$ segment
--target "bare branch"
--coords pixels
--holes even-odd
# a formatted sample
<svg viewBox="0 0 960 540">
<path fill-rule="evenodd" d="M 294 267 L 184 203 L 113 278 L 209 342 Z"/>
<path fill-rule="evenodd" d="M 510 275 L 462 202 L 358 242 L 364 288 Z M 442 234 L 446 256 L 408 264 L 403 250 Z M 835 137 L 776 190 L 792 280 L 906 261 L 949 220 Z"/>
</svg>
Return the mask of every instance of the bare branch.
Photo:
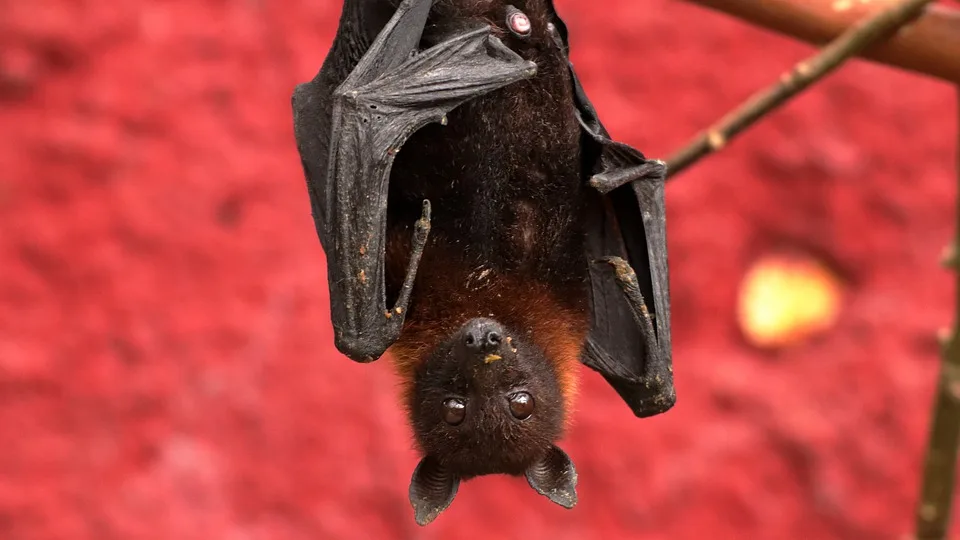
<svg viewBox="0 0 960 540">
<path fill-rule="evenodd" d="M 815 44 L 822 45 L 834 39 L 857 21 L 887 5 L 889 1 L 833 0 L 687 0 L 735 16 L 757 25 Z M 930 5 L 922 17 L 889 40 L 871 47 L 863 52 L 864 57 L 912 71 L 960 83 L 960 10 L 940 5 Z"/>
<path fill-rule="evenodd" d="M 943 332 L 942 365 L 937 387 L 931 430 L 924 470 L 922 487 L 917 509 L 917 540 L 940 540 L 946 538 L 949 525 L 956 472 L 958 449 L 960 441 L 960 261 L 957 256 L 957 247 L 960 242 L 960 192 L 958 192 L 958 223 L 957 238 L 944 252 L 942 263 L 957 272 L 957 312 L 952 333 L 948 331 Z M 960 143 L 958 143 L 958 180 L 960 180 Z M 958 103 L 960 103 L 960 86 L 958 86 Z"/>
<path fill-rule="evenodd" d="M 668 160 L 668 174 L 674 176 L 699 159 L 723 147 L 736 135 L 804 89 L 834 70 L 851 57 L 858 54 L 871 44 L 888 37 L 900 27 L 921 14 L 923 9 L 931 0 L 904 0 L 883 11 L 857 23 L 832 42 L 818 54 L 796 65 L 793 70 L 781 76 L 780 80 L 771 87 L 754 95 L 738 108 L 702 133 Z"/>
</svg>

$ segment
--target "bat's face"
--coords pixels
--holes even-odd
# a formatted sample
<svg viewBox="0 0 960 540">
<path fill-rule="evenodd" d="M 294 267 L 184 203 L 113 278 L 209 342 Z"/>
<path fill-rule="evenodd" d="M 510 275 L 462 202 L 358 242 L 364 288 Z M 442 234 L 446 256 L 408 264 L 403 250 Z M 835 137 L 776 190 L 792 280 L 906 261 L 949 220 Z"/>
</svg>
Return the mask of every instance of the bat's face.
<svg viewBox="0 0 960 540">
<path fill-rule="evenodd" d="M 561 392 L 553 366 L 541 350 L 492 319 L 471 319 L 426 359 L 414 382 L 412 412 L 415 435 L 425 455 L 411 485 L 411 500 L 415 499 L 415 491 L 420 490 L 420 499 L 432 499 L 425 507 L 443 507 L 451 501 L 459 479 L 494 473 L 517 475 L 525 474 L 533 487 L 542 493 L 552 492 L 560 494 L 550 499 L 566 506 L 572 506 L 574 500 L 575 472 L 569 458 L 553 444 L 562 434 L 565 414 Z"/>
<path fill-rule="evenodd" d="M 562 398 L 552 365 L 539 349 L 527 343 L 493 320 L 473 318 L 427 359 L 415 383 L 413 416 L 415 432 L 425 453 L 437 456 L 441 461 L 464 477 L 495 473 L 521 474 L 561 435 L 564 417 Z"/>
</svg>

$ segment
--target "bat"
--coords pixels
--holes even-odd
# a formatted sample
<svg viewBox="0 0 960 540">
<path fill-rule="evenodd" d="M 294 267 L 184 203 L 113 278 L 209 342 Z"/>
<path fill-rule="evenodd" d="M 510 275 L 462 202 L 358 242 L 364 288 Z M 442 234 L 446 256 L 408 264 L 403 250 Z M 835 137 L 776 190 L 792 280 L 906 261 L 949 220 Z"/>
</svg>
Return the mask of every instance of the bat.
<svg viewBox="0 0 960 540">
<path fill-rule="evenodd" d="M 571 421 L 581 363 L 600 373 L 639 418 L 663 413 L 674 405 L 664 198 L 665 164 L 610 138 L 569 62 L 568 29 L 547 0 L 445 0 L 345 0 L 337 34 L 317 76 L 295 88 L 292 98 L 295 137 L 305 176 L 316 230 L 327 260 L 331 316 L 337 350 L 356 362 L 373 362 L 389 351 L 403 386 L 402 400 L 421 456 L 408 489 L 416 523 L 428 525 L 452 503 L 462 481 L 489 473 L 523 476 L 535 491 L 567 509 L 577 504 L 577 473 L 571 458 L 556 445 Z"/>
</svg>

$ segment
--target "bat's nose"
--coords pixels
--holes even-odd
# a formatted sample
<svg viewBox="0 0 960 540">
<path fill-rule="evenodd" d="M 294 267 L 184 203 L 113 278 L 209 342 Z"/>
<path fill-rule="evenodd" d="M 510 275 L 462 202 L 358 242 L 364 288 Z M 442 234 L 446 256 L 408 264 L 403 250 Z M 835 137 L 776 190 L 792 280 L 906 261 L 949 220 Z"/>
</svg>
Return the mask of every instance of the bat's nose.
<svg viewBox="0 0 960 540">
<path fill-rule="evenodd" d="M 498 350 L 503 340 L 504 332 L 502 325 L 490 319 L 477 318 L 470 321 L 463 327 L 463 343 L 468 350 L 479 353 L 488 353 Z"/>
</svg>

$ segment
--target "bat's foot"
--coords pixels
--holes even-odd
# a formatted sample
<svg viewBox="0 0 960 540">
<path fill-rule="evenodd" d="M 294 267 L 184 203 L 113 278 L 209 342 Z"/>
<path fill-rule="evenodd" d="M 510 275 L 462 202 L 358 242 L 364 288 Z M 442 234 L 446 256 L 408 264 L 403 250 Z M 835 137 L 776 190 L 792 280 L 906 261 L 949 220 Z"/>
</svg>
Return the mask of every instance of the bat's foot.
<svg viewBox="0 0 960 540">
<path fill-rule="evenodd" d="M 619 257 L 605 257 L 596 262 L 609 264 L 613 268 L 616 280 L 626 298 L 635 321 L 639 326 L 643 334 L 646 347 L 645 365 L 641 374 L 610 379 L 611 384 L 626 400 L 635 414 L 640 417 L 654 416 L 672 408 L 676 401 L 676 393 L 673 380 L 672 361 L 659 345 L 650 312 L 641 293 L 635 272 L 627 262 Z"/>
</svg>

